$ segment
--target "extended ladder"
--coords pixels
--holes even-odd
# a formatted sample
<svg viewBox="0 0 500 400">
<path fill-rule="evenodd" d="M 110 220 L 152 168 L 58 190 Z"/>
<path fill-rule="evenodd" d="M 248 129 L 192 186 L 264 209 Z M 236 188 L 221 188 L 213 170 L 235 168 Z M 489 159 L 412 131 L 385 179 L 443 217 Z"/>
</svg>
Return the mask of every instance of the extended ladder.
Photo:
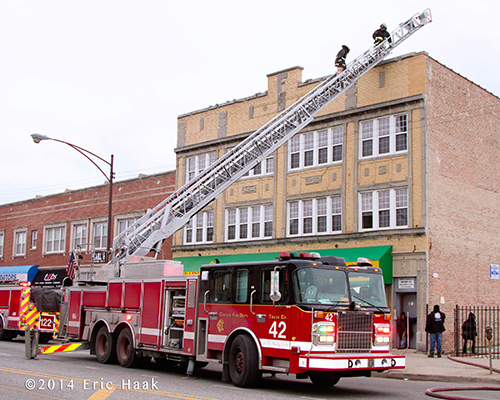
<svg viewBox="0 0 500 400">
<path fill-rule="evenodd" d="M 314 115 L 354 84 L 359 78 L 385 58 L 396 47 L 426 24 L 432 21 L 430 10 L 426 9 L 422 14 L 417 14 L 402 24 L 391 33 L 392 43 L 386 40 L 371 47 L 347 65 L 346 69 L 339 75 L 332 75 L 311 91 L 247 138 L 170 196 L 138 220 L 120 235 L 115 238 L 113 243 L 114 255 L 112 263 L 117 264 L 128 255 L 146 255 L 152 250 L 160 248 L 164 240 L 173 234 L 198 212 L 260 162 L 264 160 L 312 121 Z"/>
</svg>

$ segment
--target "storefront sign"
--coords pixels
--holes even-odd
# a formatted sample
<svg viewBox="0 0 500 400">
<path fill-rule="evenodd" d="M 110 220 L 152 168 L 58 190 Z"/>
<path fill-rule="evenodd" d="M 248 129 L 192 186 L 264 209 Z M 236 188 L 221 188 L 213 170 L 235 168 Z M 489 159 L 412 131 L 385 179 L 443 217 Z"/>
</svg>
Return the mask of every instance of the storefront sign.
<svg viewBox="0 0 500 400">
<path fill-rule="evenodd" d="M 414 289 L 415 287 L 415 279 L 413 278 L 399 278 L 398 281 L 398 288 L 401 289 Z"/>
</svg>

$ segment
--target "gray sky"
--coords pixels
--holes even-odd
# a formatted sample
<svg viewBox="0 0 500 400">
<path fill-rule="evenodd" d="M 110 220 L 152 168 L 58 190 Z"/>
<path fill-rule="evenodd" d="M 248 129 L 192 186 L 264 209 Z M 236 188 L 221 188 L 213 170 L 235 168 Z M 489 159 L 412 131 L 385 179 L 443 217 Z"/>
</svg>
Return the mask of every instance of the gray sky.
<svg viewBox="0 0 500 400">
<path fill-rule="evenodd" d="M 266 74 L 297 65 L 304 67 L 303 80 L 329 75 L 334 72 L 334 58 L 343 43 L 349 45 L 352 59 L 372 45 L 371 34 L 384 21 L 392 31 L 400 23 L 427 8 L 431 9 L 433 21 L 397 48 L 393 55 L 424 51 L 440 62 L 496 95 L 500 95 L 498 27 L 500 3 L 492 0 L 387 1 L 257 0 L 246 2 L 235 0 L 186 1 L 154 0 L 0 0 L 0 172 L 0 204 L 8 203 L 103 183 L 105 177 L 82 156 L 66 145 L 47 141 L 35 145 L 29 134 L 36 132 L 83 147 L 107 160 L 114 153 L 116 180 L 175 169 L 177 115 L 267 90 Z"/>
</svg>

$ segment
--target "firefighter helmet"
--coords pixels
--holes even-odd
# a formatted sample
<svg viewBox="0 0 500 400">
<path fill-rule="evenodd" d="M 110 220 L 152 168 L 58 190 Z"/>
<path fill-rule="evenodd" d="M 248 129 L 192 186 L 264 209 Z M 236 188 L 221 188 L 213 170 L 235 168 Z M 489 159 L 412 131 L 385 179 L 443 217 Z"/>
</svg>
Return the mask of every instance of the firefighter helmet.
<svg viewBox="0 0 500 400">
<path fill-rule="evenodd" d="M 383 29 L 387 29 L 387 25 L 384 23 L 380 25 L 380 28 Z"/>
</svg>

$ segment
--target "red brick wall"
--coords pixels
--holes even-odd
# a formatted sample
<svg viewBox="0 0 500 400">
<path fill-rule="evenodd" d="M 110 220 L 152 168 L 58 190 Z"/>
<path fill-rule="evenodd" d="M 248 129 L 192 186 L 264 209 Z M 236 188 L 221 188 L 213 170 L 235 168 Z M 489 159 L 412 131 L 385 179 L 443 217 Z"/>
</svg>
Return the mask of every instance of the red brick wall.
<svg viewBox="0 0 500 400">
<path fill-rule="evenodd" d="M 489 279 L 489 264 L 500 264 L 500 130 L 499 125 L 500 99 L 429 57 L 427 62 L 428 84 L 427 117 L 428 225 L 429 305 L 440 304 L 442 309 L 447 315 L 447 333 L 445 337 L 445 345 L 451 348 L 453 324 L 453 310 L 456 304 L 465 305 L 500 305 L 500 280 Z"/>
<path fill-rule="evenodd" d="M 0 206 L 0 231 L 4 231 L 4 248 L 3 257 L 0 261 L 0 266 L 9 266 L 37 264 L 41 266 L 51 266 L 66 265 L 69 258 L 71 230 L 71 221 L 100 218 L 107 220 L 109 192 L 109 185 L 104 185 L 96 187 L 67 192 L 60 194 Z M 162 174 L 140 177 L 136 179 L 119 182 L 115 182 L 113 186 L 113 214 L 115 222 L 120 215 L 138 211 L 142 214 L 147 210 L 154 207 L 171 194 L 175 189 L 175 171 L 170 171 Z M 66 250 L 64 254 L 42 255 L 44 225 L 63 222 L 66 227 Z M 14 229 L 27 227 L 27 248 L 25 257 L 13 257 Z M 171 245 L 171 237 L 163 244 L 164 258 L 172 258 Z M 36 250 L 31 250 L 31 230 L 38 230 L 38 242 Z M 114 226 L 111 231 L 115 233 Z"/>
</svg>

